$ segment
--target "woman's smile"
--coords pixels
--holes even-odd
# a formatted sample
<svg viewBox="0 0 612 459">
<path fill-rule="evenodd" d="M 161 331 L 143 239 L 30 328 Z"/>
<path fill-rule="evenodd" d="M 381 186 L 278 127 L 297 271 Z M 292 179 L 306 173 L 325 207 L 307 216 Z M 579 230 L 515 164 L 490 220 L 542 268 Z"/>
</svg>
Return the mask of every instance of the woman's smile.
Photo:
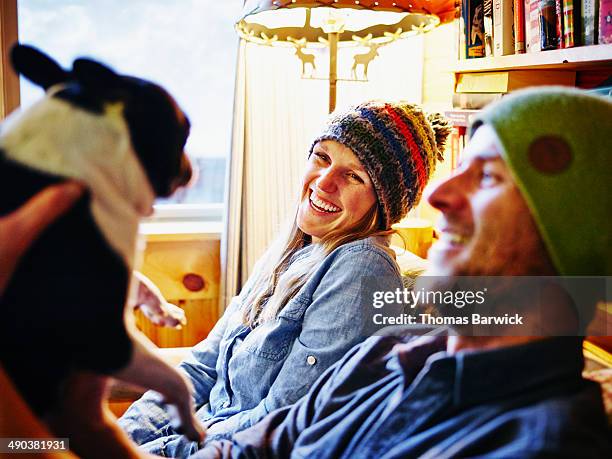
<svg viewBox="0 0 612 459">
<path fill-rule="evenodd" d="M 343 210 L 329 201 L 324 199 L 319 196 L 311 189 L 309 199 L 311 207 L 318 213 L 324 214 L 337 214 Z"/>
</svg>

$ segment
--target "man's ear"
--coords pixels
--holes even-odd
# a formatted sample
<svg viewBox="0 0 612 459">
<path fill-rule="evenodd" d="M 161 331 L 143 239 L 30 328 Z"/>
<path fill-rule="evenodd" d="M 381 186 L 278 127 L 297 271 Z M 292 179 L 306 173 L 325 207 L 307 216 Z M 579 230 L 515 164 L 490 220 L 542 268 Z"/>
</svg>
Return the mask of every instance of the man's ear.
<svg viewBox="0 0 612 459">
<path fill-rule="evenodd" d="M 67 81 L 69 77 L 68 73 L 62 69 L 58 63 L 47 55 L 34 47 L 17 43 L 13 47 L 10 54 L 12 66 L 18 74 L 22 75 L 30 81 L 46 90 L 55 84 Z"/>
<path fill-rule="evenodd" d="M 121 79 L 112 69 L 96 61 L 84 58 L 80 58 L 75 60 L 73 64 L 72 75 L 77 81 L 87 88 L 94 89 L 109 89 L 117 87 L 117 86 Z"/>
</svg>

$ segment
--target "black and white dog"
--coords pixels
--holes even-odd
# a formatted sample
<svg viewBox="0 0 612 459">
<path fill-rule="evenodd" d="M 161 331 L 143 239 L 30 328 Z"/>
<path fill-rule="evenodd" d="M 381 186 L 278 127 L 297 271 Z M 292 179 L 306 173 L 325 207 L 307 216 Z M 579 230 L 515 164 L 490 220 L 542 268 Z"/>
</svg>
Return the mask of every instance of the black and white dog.
<svg viewBox="0 0 612 459">
<path fill-rule="evenodd" d="M 154 199 L 170 195 L 190 180 L 191 168 L 183 150 L 189 131 L 189 121 L 170 95 L 162 88 L 148 81 L 118 74 L 106 66 L 90 59 L 77 59 L 69 71 L 62 69 L 55 61 L 35 48 L 17 44 L 10 55 L 16 71 L 46 91 L 45 97 L 26 110 L 11 114 L 0 127 L 0 216 L 13 211 L 46 186 L 68 179 L 75 179 L 85 184 L 87 192 L 72 209 L 47 229 L 21 260 L 0 302 L 0 357 L 2 365 L 34 412 L 47 421 L 56 435 L 73 436 L 64 416 L 55 414 L 66 410 L 65 403 L 77 394 L 97 393 L 101 399 L 107 378 L 81 375 L 107 375 L 156 390 L 177 406 L 185 435 L 195 440 L 201 438 L 202 431 L 193 413 L 188 385 L 178 373 L 151 354 L 126 328 L 126 303 L 136 250 L 137 229 L 140 218 L 151 213 Z M 93 400 L 93 405 L 102 405 L 102 400 Z M 64 419 L 54 426 L 53 419 Z"/>
</svg>

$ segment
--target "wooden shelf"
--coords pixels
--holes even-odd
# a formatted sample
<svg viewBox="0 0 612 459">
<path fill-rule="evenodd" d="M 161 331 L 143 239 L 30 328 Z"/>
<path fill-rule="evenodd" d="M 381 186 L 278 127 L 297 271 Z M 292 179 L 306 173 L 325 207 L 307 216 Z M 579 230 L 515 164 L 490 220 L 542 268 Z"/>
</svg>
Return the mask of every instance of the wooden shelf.
<svg viewBox="0 0 612 459">
<path fill-rule="evenodd" d="M 604 66 L 612 66 L 612 44 L 587 46 L 530 53 L 487 58 L 476 58 L 457 61 L 453 71 L 457 73 L 479 72 L 509 70 L 546 69 L 579 70 Z"/>
<path fill-rule="evenodd" d="M 156 241 L 161 241 L 166 242 L 170 241 L 219 240 L 224 227 L 221 222 L 146 222 L 139 225 L 139 234 L 146 236 L 147 242 Z"/>
</svg>

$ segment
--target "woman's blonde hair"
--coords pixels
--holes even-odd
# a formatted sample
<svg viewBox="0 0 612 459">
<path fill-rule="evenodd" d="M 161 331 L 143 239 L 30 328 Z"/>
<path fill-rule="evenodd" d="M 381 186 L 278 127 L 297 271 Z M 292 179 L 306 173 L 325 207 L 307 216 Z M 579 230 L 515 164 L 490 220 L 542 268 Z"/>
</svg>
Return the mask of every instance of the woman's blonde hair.
<svg viewBox="0 0 612 459">
<path fill-rule="evenodd" d="M 311 236 L 303 232 L 297 225 L 297 210 L 290 228 L 272 244 L 263 257 L 254 275 L 258 276 L 245 299 L 243 311 L 243 323 L 253 328 L 261 322 L 274 319 L 279 313 L 304 285 L 327 255 L 343 244 L 369 237 L 376 237 L 379 246 L 394 258 L 393 250 L 389 249 L 387 241 L 393 230 L 380 230 L 380 218 L 377 204 L 374 204 L 364 217 L 355 223 L 352 228 L 332 231 L 320 239 L 319 243 L 313 244 L 312 250 L 304 256 L 292 261 L 293 254 L 313 241 Z"/>
</svg>

